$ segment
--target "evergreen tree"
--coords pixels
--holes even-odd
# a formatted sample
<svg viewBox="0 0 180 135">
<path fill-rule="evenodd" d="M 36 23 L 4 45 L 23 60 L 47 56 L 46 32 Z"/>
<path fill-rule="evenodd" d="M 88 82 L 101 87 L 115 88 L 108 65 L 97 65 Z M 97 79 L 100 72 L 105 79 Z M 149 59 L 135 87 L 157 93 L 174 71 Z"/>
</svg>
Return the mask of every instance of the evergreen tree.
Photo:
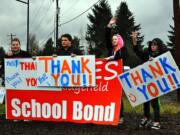
<svg viewBox="0 0 180 135">
<path fill-rule="evenodd" d="M 5 51 L 3 47 L 0 47 L 0 60 L 2 57 L 3 59 L 5 55 Z"/>
<path fill-rule="evenodd" d="M 171 25 L 170 24 L 170 29 L 172 30 L 168 31 L 169 35 L 168 34 L 169 42 L 167 42 L 167 47 L 171 49 L 173 49 L 175 46 L 175 28 Z"/>
<path fill-rule="evenodd" d="M 118 20 L 116 24 L 117 24 L 117 26 L 114 31 L 115 33 L 119 33 L 123 38 L 126 42 L 126 40 L 131 40 L 130 35 L 132 31 L 138 31 L 136 32 L 140 33 L 139 30 L 141 29 L 140 24 L 136 25 L 135 24 L 135 20 L 133 15 L 129 9 L 128 10 L 128 6 L 126 2 L 121 2 L 119 7 L 117 8 L 116 13 L 117 20 Z M 143 41 L 144 37 L 139 34 L 138 37 L 138 44 L 141 44 Z"/>
<path fill-rule="evenodd" d="M 110 6 L 106 0 L 101 0 L 99 4 L 94 6 L 92 10 L 93 13 L 92 14 L 88 14 L 88 18 L 90 22 L 91 23 L 87 25 L 86 40 L 88 41 L 90 52 L 94 52 L 96 55 L 96 57 L 101 57 L 99 56 L 100 54 L 98 53 L 102 52 L 102 53 L 105 57 L 107 54 L 105 39 L 105 28 L 107 24 L 112 17 L 112 15 Z"/>
<path fill-rule="evenodd" d="M 53 55 L 54 51 L 53 42 L 52 38 L 49 38 L 44 46 L 42 53 L 42 55 L 48 56 Z"/>
<path fill-rule="evenodd" d="M 5 58 L 5 51 L 3 47 L 0 47 L 0 76 L 1 78 L 4 73 L 4 71 L 2 67 L 4 56 Z M 0 83 L 0 85 L 1 85 L 1 84 Z"/>
<path fill-rule="evenodd" d="M 73 39 L 72 44 L 74 48 L 79 49 L 80 41 L 80 39 L 76 36 L 74 36 Z"/>
<path fill-rule="evenodd" d="M 167 42 L 166 49 L 171 51 L 171 53 L 175 59 L 176 50 L 175 49 L 175 28 L 171 25 L 170 24 L 170 29 L 172 30 L 168 31 L 169 35 L 168 34 L 169 42 Z"/>
<path fill-rule="evenodd" d="M 125 43 L 125 45 L 128 50 L 129 56 L 127 60 L 126 62 L 125 60 L 125 64 L 131 66 L 129 67 L 134 67 L 140 64 L 141 62 L 139 58 L 136 55 L 133 50 L 133 46 L 132 44 L 130 35 L 132 31 L 136 31 L 140 34 L 138 34 L 138 39 L 137 43 L 143 48 L 144 47 L 140 44 L 143 42 L 144 36 L 141 36 L 139 30 L 141 29 L 140 24 L 137 25 L 136 26 L 134 17 L 130 10 L 128 8 L 128 4 L 127 6 L 126 2 L 121 2 L 119 7 L 117 8 L 116 13 L 115 15 L 117 19 L 116 26 L 112 31 L 113 34 L 118 33 L 122 36 Z"/>
<path fill-rule="evenodd" d="M 35 34 L 30 34 L 30 40 L 29 41 L 30 45 L 30 49 L 29 49 L 31 54 L 33 55 L 37 55 L 37 54 L 39 50 L 38 42 L 36 38 Z"/>
</svg>

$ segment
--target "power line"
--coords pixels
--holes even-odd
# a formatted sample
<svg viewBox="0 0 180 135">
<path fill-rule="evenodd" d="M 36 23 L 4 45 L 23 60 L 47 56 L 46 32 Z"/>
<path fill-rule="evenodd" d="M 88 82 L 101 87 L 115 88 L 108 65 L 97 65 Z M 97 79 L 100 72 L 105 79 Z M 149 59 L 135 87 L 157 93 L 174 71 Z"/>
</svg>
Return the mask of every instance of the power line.
<svg viewBox="0 0 180 135">
<path fill-rule="evenodd" d="M 40 47 L 53 33 L 53 31 L 55 35 L 56 28 L 55 30 L 56 21 L 55 17 L 56 19 L 56 14 L 54 14 L 54 19 L 50 19 L 55 21 L 52 23 L 54 24 L 53 27 L 54 27 L 52 31 L 47 35 L 44 34 L 43 36 L 40 36 L 44 38 L 45 36 L 46 38 L 40 43 Z M 55 37 L 56 37 L 54 34 L 54 39 L 55 41 Z M 47 24 L 47 26 L 48 26 L 48 25 Z"/>
<path fill-rule="evenodd" d="M 70 7 L 65 10 L 62 14 L 65 15 L 69 13 L 73 8 L 73 6 L 74 8 L 76 4 L 77 5 L 79 1 L 80 0 L 75 0 L 74 3 L 72 3 Z"/>
<path fill-rule="evenodd" d="M 59 4 L 59 0 L 56 0 L 56 48 L 58 48 L 58 33 L 59 19 L 60 9 Z"/>
<path fill-rule="evenodd" d="M 50 32 L 46 37 L 40 44 L 40 46 L 53 34 L 55 30 L 54 30 Z"/>
<path fill-rule="evenodd" d="M 93 5 L 83 12 L 75 17 L 71 19 L 70 20 L 60 24 L 59 26 L 61 26 L 71 22 L 75 20 L 84 14 L 91 9 L 94 5 L 98 4 L 101 0 L 98 0 L 97 2 L 93 4 Z"/>
<path fill-rule="evenodd" d="M 71 19 L 70 20 L 60 24 L 60 26 L 61 26 L 73 21 L 78 18 L 85 13 L 91 9 L 94 5 L 98 4 L 101 0 L 98 0 L 98 1 L 93 4 L 93 5 L 83 12 L 75 17 Z M 40 47 L 53 33 L 54 32 L 56 31 L 54 30 L 50 32 L 45 39 L 46 40 L 44 40 L 40 43 Z"/>
<path fill-rule="evenodd" d="M 44 15 L 39 22 L 34 29 L 35 30 L 37 31 L 37 29 L 38 31 L 42 22 L 45 18 L 47 15 L 47 14 L 49 11 L 52 5 L 52 3 L 51 3 L 48 8 L 46 12 L 46 14 L 44 14 Z"/>
<path fill-rule="evenodd" d="M 29 25 L 33 25 L 37 17 L 41 10 L 41 9 L 45 2 L 45 0 L 42 0 L 41 4 L 40 5 L 40 6 L 35 14 L 33 19 L 31 20 L 31 24 Z"/>
</svg>

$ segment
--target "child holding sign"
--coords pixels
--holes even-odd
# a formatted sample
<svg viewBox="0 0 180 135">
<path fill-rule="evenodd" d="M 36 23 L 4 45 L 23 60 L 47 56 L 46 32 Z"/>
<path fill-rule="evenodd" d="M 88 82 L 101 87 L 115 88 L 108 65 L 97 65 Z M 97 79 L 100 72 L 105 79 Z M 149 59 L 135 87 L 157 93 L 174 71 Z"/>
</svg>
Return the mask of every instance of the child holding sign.
<svg viewBox="0 0 180 135">
<path fill-rule="evenodd" d="M 125 48 L 123 39 L 122 39 L 121 35 L 117 34 L 113 34 L 113 36 L 111 36 L 111 32 L 112 28 L 116 26 L 116 18 L 112 18 L 108 24 L 107 26 L 105 35 L 106 39 L 106 44 L 108 51 L 108 56 L 110 56 L 104 59 L 109 60 L 116 60 L 123 59 L 123 60 L 127 59 L 128 55 L 127 49 Z M 119 124 L 122 124 L 124 122 L 123 115 L 123 103 L 121 99 L 121 104 L 120 117 Z"/>
<path fill-rule="evenodd" d="M 163 41 L 161 39 L 157 38 L 153 39 L 153 40 L 148 42 L 148 46 L 147 50 L 141 51 L 140 50 L 138 45 L 137 44 L 137 39 L 138 33 L 136 32 L 132 32 L 131 37 L 132 37 L 132 41 L 134 50 L 138 57 L 139 56 L 143 61 L 144 62 L 150 60 L 150 61 L 153 60 L 153 57 L 156 57 L 160 55 L 165 52 L 165 50 L 163 46 Z M 141 121 L 139 125 L 141 127 L 149 127 L 149 126 L 153 129 L 160 129 L 160 110 L 159 99 L 157 98 L 154 99 L 145 103 L 144 104 L 144 117 Z M 152 107 L 154 112 L 154 122 L 151 121 L 150 116 L 150 103 Z"/>
</svg>

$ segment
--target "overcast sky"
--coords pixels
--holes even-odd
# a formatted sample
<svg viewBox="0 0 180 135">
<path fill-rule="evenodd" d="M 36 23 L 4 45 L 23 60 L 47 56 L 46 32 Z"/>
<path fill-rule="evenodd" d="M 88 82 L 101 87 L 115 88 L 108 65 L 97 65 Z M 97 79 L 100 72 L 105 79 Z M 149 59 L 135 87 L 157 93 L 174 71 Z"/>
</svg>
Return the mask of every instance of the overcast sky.
<svg viewBox="0 0 180 135">
<path fill-rule="evenodd" d="M 144 44 L 155 37 L 158 37 L 164 40 L 164 42 L 168 41 L 167 37 L 169 28 L 169 24 L 173 25 L 172 16 L 173 18 L 173 0 L 126 0 L 126 1 L 131 12 L 134 14 L 136 23 L 141 25 L 142 29 L 141 32 L 145 37 Z M 16 1 L 17 0 L 0 0 L 0 46 L 3 46 L 7 51 L 10 43 L 10 36 L 6 36 L 12 33 L 21 39 L 22 48 L 25 49 L 26 41 L 26 31 L 27 25 L 26 27 L 27 15 L 26 17 L 27 11 L 27 5 Z M 36 34 L 37 39 L 38 39 L 40 44 L 44 43 L 43 41 L 47 40 L 49 33 L 53 31 L 54 27 L 55 9 L 56 5 L 55 1 L 51 0 L 30 0 L 30 33 Z M 59 4 L 61 8 L 60 11 L 60 24 L 67 21 L 78 15 L 87 9 L 96 2 L 99 0 L 59 0 Z M 60 35 L 64 33 L 70 33 L 73 35 L 79 36 L 81 32 L 85 33 L 87 24 L 88 23 L 87 14 L 92 12 L 89 10 L 88 12 L 77 19 L 71 22 L 60 27 L 59 31 Z M 108 0 L 114 14 L 115 11 L 120 4 L 121 0 Z"/>
</svg>

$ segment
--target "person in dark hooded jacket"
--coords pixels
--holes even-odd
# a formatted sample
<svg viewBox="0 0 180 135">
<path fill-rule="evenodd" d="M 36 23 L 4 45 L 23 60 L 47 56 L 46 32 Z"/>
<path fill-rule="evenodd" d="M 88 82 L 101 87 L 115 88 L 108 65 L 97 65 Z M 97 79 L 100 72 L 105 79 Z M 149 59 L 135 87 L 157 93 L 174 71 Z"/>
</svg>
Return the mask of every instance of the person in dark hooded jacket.
<svg viewBox="0 0 180 135">
<path fill-rule="evenodd" d="M 133 41 L 133 49 L 138 57 L 142 59 L 144 63 L 145 62 L 147 61 L 151 58 L 156 57 L 164 53 L 165 51 L 166 53 L 166 49 L 165 49 L 163 41 L 159 38 L 154 38 L 153 40 L 148 42 L 148 48 L 144 49 L 146 50 L 142 50 L 138 47 L 140 46 L 136 44 L 138 43 L 134 43 L 137 41 Z"/>
<path fill-rule="evenodd" d="M 132 36 L 131 34 L 133 46 L 134 51 L 137 55 L 140 58 L 145 62 L 149 60 L 151 61 L 153 58 L 158 56 L 162 54 L 166 51 L 164 47 L 163 41 L 159 38 L 155 38 L 152 40 L 148 42 L 148 48 L 144 50 L 142 50 L 140 49 L 138 44 L 137 43 L 137 37 L 138 33 L 136 32 L 132 32 Z M 140 122 L 139 127 L 149 127 L 149 126 L 153 129 L 160 129 L 160 109 L 159 98 L 156 98 L 152 100 L 145 103 L 144 104 L 144 117 Z M 150 118 L 150 103 L 152 107 L 154 112 L 154 121 L 152 122 Z"/>
</svg>

